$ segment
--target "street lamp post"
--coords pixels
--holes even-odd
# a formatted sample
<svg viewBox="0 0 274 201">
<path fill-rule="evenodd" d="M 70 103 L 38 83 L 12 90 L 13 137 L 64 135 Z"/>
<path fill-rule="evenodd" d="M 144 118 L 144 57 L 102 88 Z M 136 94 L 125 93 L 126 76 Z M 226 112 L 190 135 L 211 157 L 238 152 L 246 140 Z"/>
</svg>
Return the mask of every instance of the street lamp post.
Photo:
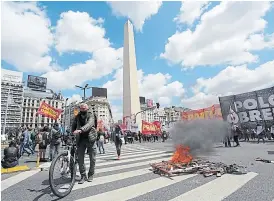
<svg viewBox="0 0 274 201">
<path fill-rule="evenodd" d="M 78 88 L 79 88 L 84 91 L 84 101 L 86 98 L 86 89 L 89 89 L 93 87 L 88 87 L 88 84 L 87 84 L 83 87 L 76 85 L 74 86 Z"/>
</svg>

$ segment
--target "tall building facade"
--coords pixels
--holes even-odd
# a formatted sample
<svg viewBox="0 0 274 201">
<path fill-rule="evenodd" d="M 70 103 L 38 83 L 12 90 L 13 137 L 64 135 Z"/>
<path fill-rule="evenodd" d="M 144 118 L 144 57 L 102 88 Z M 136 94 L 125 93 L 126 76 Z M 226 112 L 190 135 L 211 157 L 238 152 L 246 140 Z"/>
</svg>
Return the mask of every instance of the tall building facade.
<svg viewBox="0 0 274 201">
<path fill-rule="evenodd" d="M 61 124 L 63 119 L 63 115 L 64 111 L 56 121 L 52 119 L 39 114 L 37 112 L 39 108 L 41 103 L 44 102 L 57 109 L 63 110 L 64 108 L 64 99 L 59 91 L 58 95 L 48 88 L 46 91 L 39 91 L 33 90 L 29 88 L 25 88 L 24 90 L 23 97 L 24 97 L 22 113 L 22 120 L 21 122 L 22 126 L 31 126 L 34 128 L 38 127 L 42 127 L 46 125 L 50 127 L 51 127 L 53 123 L 57 122 Z"/>
<path fill-rule="evenodd" d="M 20 126 L 21 119 L 21 115 L 23 99 L 23 73 L 21 72 L 14 71 L 8 70 L 1 68 L 1 134 L 8 133 L 6 132 L 10 129 L 15 128 Z"/>
<path fill-rule="evenodd" d="M 131 117 L 139 112 L 140 112 L 139 92 L 137 74 L 136 59 L 135 50 L 134 37 L 133 26 L 130 22 L 129 20 L 125 23 L 124 28 L 124 38 L 123 59 L 123 117 Z M 140 129 L 141 126 L 141 116 L 137 114 L 136 118 L 136 122 L 138 125 Z"/>
</svg>

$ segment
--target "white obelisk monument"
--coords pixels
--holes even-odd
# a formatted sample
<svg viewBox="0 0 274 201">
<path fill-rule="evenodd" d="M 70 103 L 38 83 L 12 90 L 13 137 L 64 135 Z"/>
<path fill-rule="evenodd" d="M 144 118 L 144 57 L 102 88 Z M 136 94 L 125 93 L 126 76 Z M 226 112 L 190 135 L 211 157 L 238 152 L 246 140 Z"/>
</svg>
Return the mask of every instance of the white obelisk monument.
<svg viewBox="0 0 274 201">
<path fill-rule="evenodd" d="M 123 117 L 131 116 L 131 117 L 138 112 L 140 112 L 139 92 L 138 83 L 137 72 L 136 59 L 135 50 L 134 35 L 133 26 L 129 20 L 125 23 L 124 28 L 124 38 L 123 59 Z M 136 115 L 136 122 L 140 131 L 141 125 L 141 114 Z"/>
</svg>

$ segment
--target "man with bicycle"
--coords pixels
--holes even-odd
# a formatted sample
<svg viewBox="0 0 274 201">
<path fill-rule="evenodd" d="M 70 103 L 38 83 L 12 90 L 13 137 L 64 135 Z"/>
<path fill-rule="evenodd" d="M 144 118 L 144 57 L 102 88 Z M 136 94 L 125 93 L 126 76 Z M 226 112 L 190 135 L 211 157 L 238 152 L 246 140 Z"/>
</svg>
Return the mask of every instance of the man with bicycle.
<svg viewBox="0 0 274 201">
<path fill-rule="evenodd" d="M 83 103 L 80 106 L 80 111 L 78 115 L 74 118 L 72 125 L 72 132 L 77 135 L 76 136 L 76 141 L 77 145 L 78 155 L 79 168 L 81 176 L 81 181 L 80 179 L 79 184 L 83 184 L 87 179 L 88 182 L 92 182 L 95 169 L 96 155 L 97 150 L 96 149 L 96 144 L 97 134 L 95 126 L 95 120 L 94 116 L 91 112 L 87 112 L 89 108 L 87 104 Z M 86 170 L 84 161 L 86 150 L 87 148 L 90 160 L 90 166 L 88 174 L 88 179 L 86 176 Z"/>
</svg>

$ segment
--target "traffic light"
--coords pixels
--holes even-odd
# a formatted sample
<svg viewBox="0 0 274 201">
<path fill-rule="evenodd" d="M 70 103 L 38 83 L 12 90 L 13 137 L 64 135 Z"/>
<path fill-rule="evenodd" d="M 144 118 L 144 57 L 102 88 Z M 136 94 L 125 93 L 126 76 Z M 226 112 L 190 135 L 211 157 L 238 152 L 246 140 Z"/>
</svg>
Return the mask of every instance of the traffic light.
<svg viewBox="0 0 274 201">
<path fill-rule="evenodd" d="M 157 109 L 159 109 L 160 105 L 161 104 L 157 103 L 156 104 Z"/>
</svg>

